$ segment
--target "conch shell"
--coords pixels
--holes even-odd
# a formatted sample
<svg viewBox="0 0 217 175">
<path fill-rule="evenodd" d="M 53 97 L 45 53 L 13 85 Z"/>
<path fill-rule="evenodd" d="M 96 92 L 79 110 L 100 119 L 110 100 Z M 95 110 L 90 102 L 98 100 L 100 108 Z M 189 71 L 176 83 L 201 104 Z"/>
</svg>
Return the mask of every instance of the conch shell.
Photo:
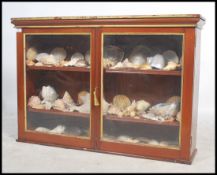
<svg viewBox="0 0 217 175">
<path fill-rule="evenodd" d="M 123 95 L 116 95 L 113 99 L 113 105 L 117 107 L 118 109 L 123 110 L 127 108 L 129 106 L 130 106 L 131 103 L 129 98 L 127 96 Z"/>
<path fill-rule="evenodd" d="M 113 114 L 119 116 L 117 117 L 122 117 L 123 116 L 123 112 L 121 112 L 121 110 L 115 106 L 111 105 L 108 110 L 108 112 L 107 110 L 108 114 Z"/>
<path fill-rule="evenodd" d="M 27 60 L 30 61 L 34 61 L 37 55 L 37 51 L 36 48 L 32 47 L 28 49 L 26 53 Z"/>
</svg>

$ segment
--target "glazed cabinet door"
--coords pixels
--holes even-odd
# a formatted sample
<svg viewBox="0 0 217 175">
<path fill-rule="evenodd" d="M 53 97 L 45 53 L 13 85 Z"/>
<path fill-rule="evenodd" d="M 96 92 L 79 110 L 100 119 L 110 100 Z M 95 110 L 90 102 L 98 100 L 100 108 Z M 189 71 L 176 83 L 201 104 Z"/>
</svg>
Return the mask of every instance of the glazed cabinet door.
<svg viewBox="0 0 217 175">
<path fill-rule="evenodd" d="M 94 108 L 92 102 L 92 97 L 94 84 L 92 79 L 94 72 L 94 29 L 85 29 L 25 29 L 20 36 L 19 40 L 22 46 L 18 50 L 22 50 L 18 57 L 19 67 L 19 75 L 23 88 L 19 92 L 23 91 L 23 99 L 19 98 L 19 105 L 24 106 L 22 115 L 18 116 L 24 131 L 19 134 L 19 139 L 51 144 L 56 144 L 74 147 L 92 148 L 94 146 L 93 141 L 93 125 Z"/>
<path fill-rule="evenodd" d="M 97 56 L 102 60 L 101 69 L 101 116 L 98 124 L 99 128 L 99 150 L 109 151 L 151 157 L 157 157 L 160 159 L 179 159 L 181 153 L 182 145 L 182 120 L 181 116 L 183 108 L 182 100 L 183 80 L 183 74 L 185 35 L 185 29 L 179 28 L 102 28 L 98 33 L 97 45 L 101 46 Z"/>
</svg>

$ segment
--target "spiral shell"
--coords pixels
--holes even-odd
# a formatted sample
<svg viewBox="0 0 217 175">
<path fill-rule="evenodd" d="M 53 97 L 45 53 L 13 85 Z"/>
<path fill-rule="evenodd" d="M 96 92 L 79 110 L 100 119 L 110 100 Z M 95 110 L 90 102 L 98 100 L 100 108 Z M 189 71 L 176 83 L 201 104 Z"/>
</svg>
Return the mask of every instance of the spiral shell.
<svg viewBox="0 0 217 175">
<path fill-rule="evenodd" d="M 123 95 L 116 95 L 113 99 L 113 105 L 117 107 L 118 109 L 123 110 L 129 106 L 131 105 L 131 101 L 130 100 L 127 96 Z"/>
</svg>

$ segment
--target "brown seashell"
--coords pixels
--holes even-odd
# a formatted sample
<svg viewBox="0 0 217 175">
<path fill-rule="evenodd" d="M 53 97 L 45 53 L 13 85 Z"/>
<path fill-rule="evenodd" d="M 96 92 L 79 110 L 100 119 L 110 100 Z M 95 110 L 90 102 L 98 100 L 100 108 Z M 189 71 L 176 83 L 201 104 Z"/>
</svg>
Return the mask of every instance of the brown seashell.
<svg viewBox="0 0 217 175">
<path fill-rule="evenodd" d="M 116 95 L 113 99 L 113 105 L 120 109 L 120 110 L 124 110 L 125 109 L 129 106 L 131 105 L 131 101 L 130 100 L 127 96 L 123 95 Z"/>
</svg>

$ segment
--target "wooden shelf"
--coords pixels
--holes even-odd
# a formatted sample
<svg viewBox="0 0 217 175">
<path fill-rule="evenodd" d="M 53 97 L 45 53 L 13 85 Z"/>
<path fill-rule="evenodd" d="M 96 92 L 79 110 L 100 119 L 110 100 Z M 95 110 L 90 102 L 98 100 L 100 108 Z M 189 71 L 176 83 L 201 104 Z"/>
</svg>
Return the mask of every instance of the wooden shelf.
<svg viewBox="0 0 217 175">
<path fill-rule="evenodd" d="M 115 116 L 117 115 L 112 115 L 110 114 L 108 115 L 104 115 L 104 117 L 106 120 L 110 120 L 123 122 L 136 123 L 140 123 L 154 125 L 159 125 L 174 126 L 179 126 L 179 122 L 175 121 L 167 122 L 163 122 L 151 120 L 140 118 L 139 119 L 130 117 L 125 117 L 125 116 L 120 118 L 120 117 Z"/>
<path fill-rule="evenodd" d="M 84 67 L 67 67 L 69 66 L 65 67 L 67 66 L 62 67 L 52 66 L 27 66 L 27 70 L 47 70 L 62 71 L 69 71 L 84 72 L 90 72 L 90 68 Z"/>
<path fill-rule="evenodd" d="M 120 68 L 118 69 L 104 69 L 104 72 L 107 73 L 114 73 L 129 74 L 143 74 L 158 75 L 166 75 L 177 76 L 181 76 L 181 70 L 175 70 L 171 71 L 159 70 L 155 69 L 149 70 L 142 70 L 131 68 Z"/>
<path fill-rule="evenodd" d="M 76 117 L 89 118 L 90 114 L 77 112 L 66 112 L 60 111 L 53 109 L 49 110 L 43 109 L 36 109 L 29 107 L 28 106 L 28 111 L 31 112 L 40 113 L 44 113 L 54 115 L 60 115 L 65 116 Z"/>
</svg>

